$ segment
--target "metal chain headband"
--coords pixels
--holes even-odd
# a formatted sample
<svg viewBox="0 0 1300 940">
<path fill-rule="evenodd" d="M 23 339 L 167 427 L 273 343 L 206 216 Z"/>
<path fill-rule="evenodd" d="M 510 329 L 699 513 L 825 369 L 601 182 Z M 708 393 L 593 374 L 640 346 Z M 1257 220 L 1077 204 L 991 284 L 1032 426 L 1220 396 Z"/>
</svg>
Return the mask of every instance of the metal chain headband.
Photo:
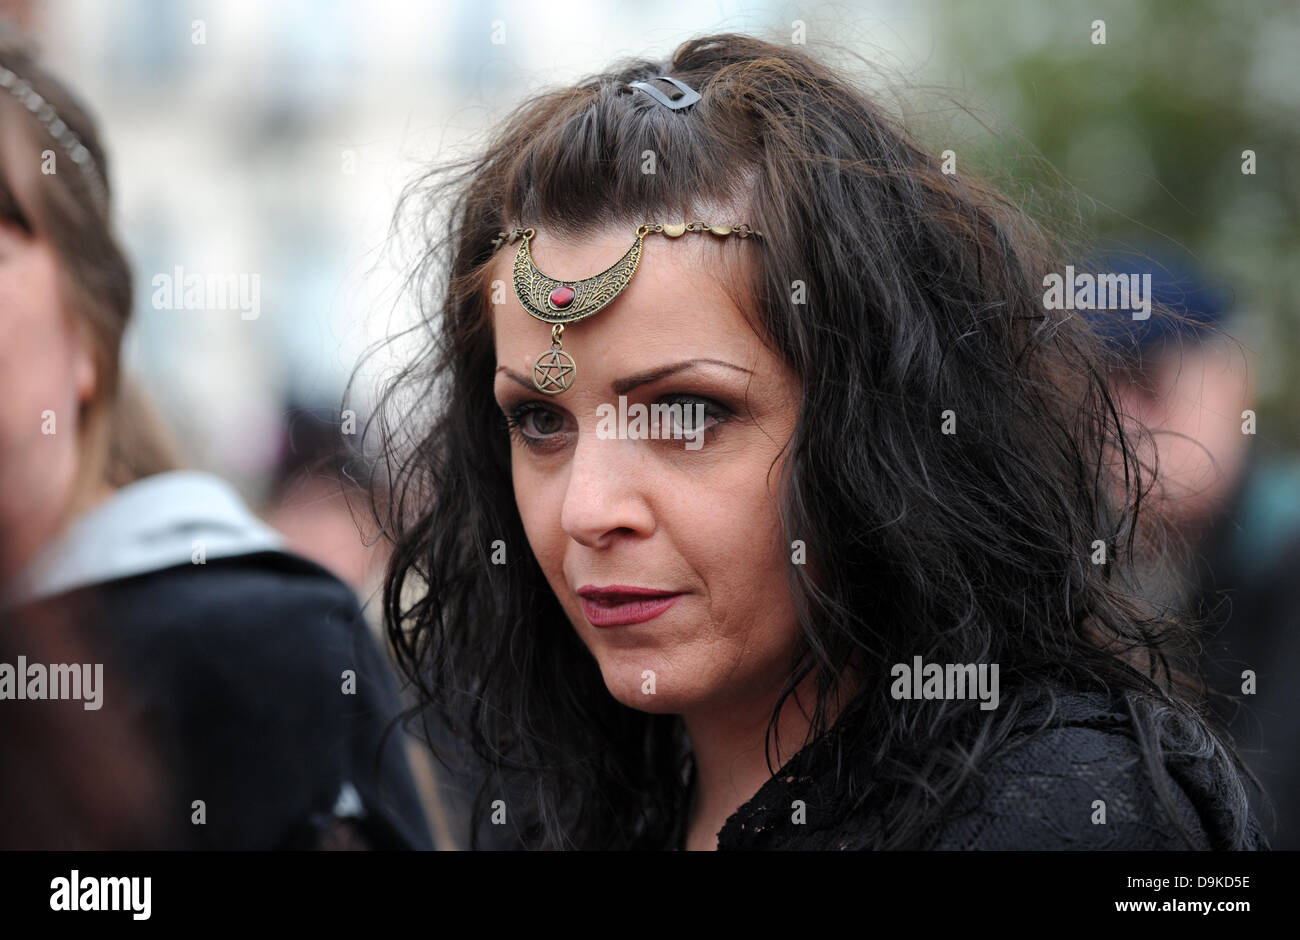
<svg viewBox="0 0 1300 940">
<path fill-rule="evenodd" d="M 89 188 L 101 214 L 106 214 L 108 203 L 107 188 L 90 151 L 60 117 L 50 104 L 24 80 L 7 68 L 0 66 L 0 87 L 7 91 L 34 116 L 80 170 Z"/>
<path fill-rule="evenodd" d="M 688 232 L 707 232 L 722 238 L 733 235 L 743 239 L 751 236 L 762 237 L 762 233 L 752 229 L 748 223 L 737 225 L 709 225 L 701 221 L 685 223 L 644 223 L 637 228 L 634 244 L 615 264 L 594 276 L 579 280 L 562 280 L 546 275 L 535 266 L 529 245 L 536 232 L 533 228 L 501 232 L 492 243 L 493 252 L 505 243 L 522 239 L 513 265 L 513 282 L 516 295 L 524 309 L 536 319 L 552 324 L 552 348 L 538 356 L 533 366 L 533 381 L 536 388 L 546 394 L 559 394 L 569 389 L 576 378 L 577 366 L 572 356 L 562 348 L 562 334 L 566 325 L 587 318 L 607 306 L 626 289 L 637 270 L 646 235 L 658 233 L 676 239 Z"/>
</svg>

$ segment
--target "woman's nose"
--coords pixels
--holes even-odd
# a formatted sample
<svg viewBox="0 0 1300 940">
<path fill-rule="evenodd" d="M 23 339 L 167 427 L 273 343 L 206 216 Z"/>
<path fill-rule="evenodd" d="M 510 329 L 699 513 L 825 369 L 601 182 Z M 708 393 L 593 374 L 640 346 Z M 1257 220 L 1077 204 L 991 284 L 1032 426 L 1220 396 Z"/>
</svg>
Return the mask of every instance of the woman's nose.
<svg viewBox="0 0 1300 940">
<path fill-rule="evenodd" d="M 653 533 L 655 524 L 647 489 L 650 477 L 641 442 L 633 440 L 601 439 L 593 429 L 583 429 L 572 455 L 561 517 L 561 526 L 569 536 L 585 546 L 596 548 L 606 547 L 619 533 L 643 537 Z"/>
</svg>

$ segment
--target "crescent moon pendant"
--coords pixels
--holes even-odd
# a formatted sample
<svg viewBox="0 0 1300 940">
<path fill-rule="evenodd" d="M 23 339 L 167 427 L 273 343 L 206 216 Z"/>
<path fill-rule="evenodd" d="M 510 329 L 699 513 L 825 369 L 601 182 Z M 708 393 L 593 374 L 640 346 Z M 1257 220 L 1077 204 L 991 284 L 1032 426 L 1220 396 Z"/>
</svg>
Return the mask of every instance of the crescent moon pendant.
<svg viewBox="0 0 1300 940">
<path fill-rule="evenodd" d="M 560 280 L 545 274 L 536 267 L 531 255 L 529 237 L 524 238 L 516 254 L 513 269 L 513 281 L 516 294 L 523 308 L 535 318 L 553 324 L 567 324 L 581 320 L 598 312 L 614 300 L 629 284 L 638 267 L 645 237 L 639 234 L 631 248 L 612 266 L 596 275 L 580 280 Z"/>
</svg>

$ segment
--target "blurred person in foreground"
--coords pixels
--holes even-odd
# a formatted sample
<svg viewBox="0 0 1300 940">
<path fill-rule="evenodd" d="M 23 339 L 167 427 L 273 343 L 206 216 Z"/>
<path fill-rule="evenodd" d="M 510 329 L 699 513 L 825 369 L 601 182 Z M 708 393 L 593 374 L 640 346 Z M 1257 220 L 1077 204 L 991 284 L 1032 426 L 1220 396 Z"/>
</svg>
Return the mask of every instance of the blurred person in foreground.
<svg viewBox="0 0 1300 940">
<path fill-rule="evenodd" d="M 1115 315 L 1092 315 L 1121 357 L 1111 381 L 1122 410 L 1150 433 L 1138 436 L 1142 458 L 1160 471 L 1149 508 L 1166 518 L 1177 540 L 1165 563 L 1144 572 L 1144 587 L 1153 600 L 1202 625 L 1201 667 L 1208 685 L 1209 697 L 1274 806 L 1257 807 L 1275 848 L 1300 849 L 1300 752 L 1294 731 L 1300 721 L 1300 564 L 1300 459 L 1276 447 L 1255 412 L 1258 398 L 1251 352 L 1232 337 L 1243 325 L 1227 291 L 1213 285 L 1191 257 L 1153 250 L 1102 255 L 1093 266 L 1113 274 L 1150 275 L 1154 303 L 1148 317 L 1134 317 L 1130 308 Z"/>
<path fill-rule="evenodd" d="M 432 845 L 392 720 L 399 707 L 388 665 L 369 635 L 349 588 L 321 568 L 282 549 L 280 539 L 247 510 L 230 487 L 210 475 L 176 470 L 165 433 L 119 371 L 119 348 L 132 303 L 131 270 L 111 231 L 108 173 L 97 130 L 79 103 L 38 64 L 19 36 L 0 32 L 0 509 L 0 611 L 9 659 L 0 664 L 0 716 L 26 714 L 25 726 L 48 729 L 38 746 L 63 773 L 92 776 L 123 791 L 100 802 L 132 807 L 131 781 L 86 731 L 95 726 L 120 731 L 158 762 L 153 819 L 114 830 L 94 822 L 106 813 L 46 812 L 47 826 L 1 832 L 8 848 L 426 848 Z M 59 781 L 32 776 L 6 785 L 0 817 L 54 801 Z M 59 650 L 85 649 L 94 663 L 43 662 Z M 69 696 L 85 698 L 83 711 L 47 718 L 37 708 L 63 709 Z M 17 751 L 21 733 L 0 739 Z M 24 643 L 38 629 L 43 643 Z"/>
</svg>

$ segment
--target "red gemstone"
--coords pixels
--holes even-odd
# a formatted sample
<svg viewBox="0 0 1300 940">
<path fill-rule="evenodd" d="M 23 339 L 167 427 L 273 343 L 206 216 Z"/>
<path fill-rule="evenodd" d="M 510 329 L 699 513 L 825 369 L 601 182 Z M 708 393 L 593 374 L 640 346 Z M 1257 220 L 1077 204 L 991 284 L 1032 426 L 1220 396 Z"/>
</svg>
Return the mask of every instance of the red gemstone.
<svg viewBox="0 0 1300 940">
<path fill-rule="evenodd" d="M 560 308 L 566 307 L 572 303 L 575 297 L 575 290 L 571 287 L 562 285 L 556 288 L 550 293 L 549 298 L 550 303 L 553 307 Z"/>
</svg>

